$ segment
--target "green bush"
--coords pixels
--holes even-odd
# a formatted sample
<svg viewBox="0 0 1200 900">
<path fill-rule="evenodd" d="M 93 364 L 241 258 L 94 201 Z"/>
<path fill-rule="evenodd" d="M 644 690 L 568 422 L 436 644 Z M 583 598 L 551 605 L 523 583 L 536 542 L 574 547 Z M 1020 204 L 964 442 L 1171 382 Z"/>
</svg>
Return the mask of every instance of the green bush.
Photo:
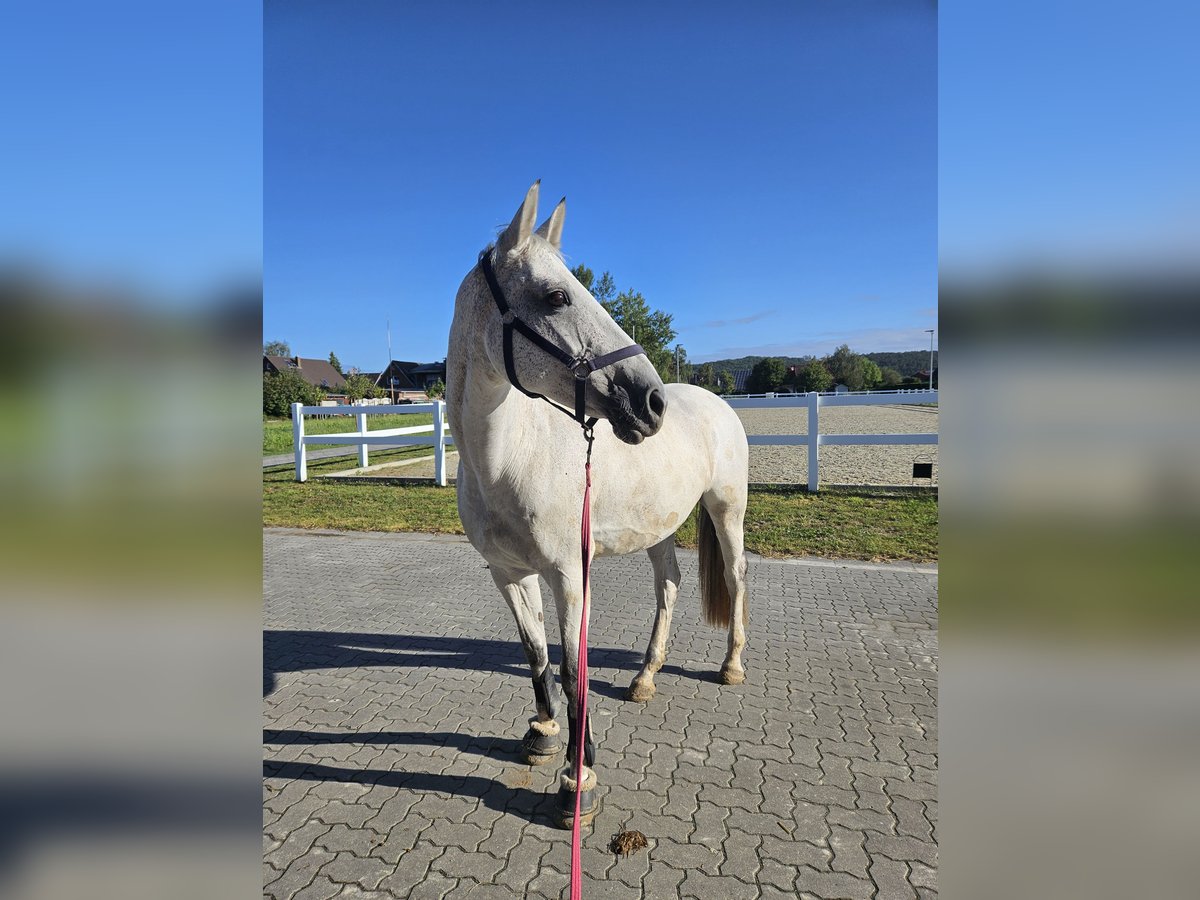
<svg viewBox="0 0 1200 900">
<path fill-rule="evenodd" d="M 360 400 L 365 398 L 370 399 L 386 396 L 386 392 L 374 384 L 371 380 L 361 373 L 354 373 L 347 377 L 344 392 L 350 401 Z"/>
<path fill-rule="evenodd" d="M 299 403 L 306 405 L 315 405 L 325 398 L 324 390 L 305 381 L 297 372 L 289 370 L 284 372 L 264 373 L 263 380 L 263 415 L 271 417 L 290 417 L 292 404 Z"/>
</svg>

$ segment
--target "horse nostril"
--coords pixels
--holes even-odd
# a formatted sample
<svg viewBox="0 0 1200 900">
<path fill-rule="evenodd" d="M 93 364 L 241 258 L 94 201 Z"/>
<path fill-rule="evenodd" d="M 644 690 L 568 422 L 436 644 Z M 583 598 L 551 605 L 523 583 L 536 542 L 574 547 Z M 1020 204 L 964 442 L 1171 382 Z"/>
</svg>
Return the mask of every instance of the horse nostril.
<svg viewBox="0 0 1200 900">
<path fill-rule="evenodd" d="M 665 411 L 667 403 L 665 393 L 659 389 L 653 389 L 649 394 L 647 400 L 647 407 L 655 418 L 661 418 Z"/>
</svg>

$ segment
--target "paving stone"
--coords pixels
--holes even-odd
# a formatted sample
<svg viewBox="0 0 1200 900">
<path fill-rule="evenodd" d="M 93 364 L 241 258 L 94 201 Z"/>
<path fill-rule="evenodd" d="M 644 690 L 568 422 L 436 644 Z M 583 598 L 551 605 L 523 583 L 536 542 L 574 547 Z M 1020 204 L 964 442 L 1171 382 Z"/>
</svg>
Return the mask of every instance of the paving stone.
<svg viewBox="0 0 1200 900">
<path fill-rule="evenodd" d="M 308 852 L 290 863 L 282 875 L 274 882 L 267 886 L 267 893 L 277 900 L 290 900 L 297 892 L 311 884 L 319 870 L 333 859 L 334 855 L 315 846 Z"/>
<path fill-rule="evenodd" d="M 315 844 L 334 853 L 345 851 L 360 856 L 367 856 L 381 838 L 377 832 L 367 829 L 355 829 L 343 823 L 339 823 L 332 826 L 315 840 Z"/>
<path fill-rule="evenodd" d="M 736 831 L 724 842 L 723 849 L 724 859 L 720 866 L 720 874 L 735 877 L 744 882 L 754 882 L 761 867 L 761 860 L 758 852 L 761 841 L 761 837 L 746 832 Z"/>
<path fill-rule="evenodd" d="M 875 885 L 869 880 L 858 879 L 846 873 L 836 872 L 821 872 L 805 867 L 800 867 L 795 884 L 798 891 L 829 900 L 871 900 L 876 893 Z"/>
<path fill-rule="evenodd" d="M 797 867 L 785 865 L 772 859 L 764 857 L 761 862 L 761 867 L 757 878 L 764 891 L 769 886 L 777 889 L 788 896 L 795 896 L 794 889 L 794 884 L 797 874 Z"/>
<path fill-rule="evenodd" d="M 431 871 L 443 873 L 452 878 L 457 879 L 469 877 L 480 882 L 490 882 L 503 867 L 503 862 L 488 854 L 472 851 L 465 851 L 456 846 L 446 847 L 444 854 L 431 865 Z"/>
<path fill-rule="evenodd" d="M 866 836 L 866 847 L 868 854 L 872 856 L 882 855 L 897 861 L 919 861 L 930 867 L 935 867 L 937 863 L 937 846 L 931 842 L 918 840 L 907 836 L 885 835 L 869 831 Z"/>
<path fill-rule="evenodd" d="M 293 861 L 303 856 L 311 850 L 318 838 L 328 832 L 331 827 L 322 822 L 307 822 L 292 832 L 273 850 L 264 855 L 264 861 L 281 872 L 287 869 Z"/>
<path fill-rule="evenodd" d="M 435 873 L 430 875 L 405 895 L 410 900 L 444 900 L 458 885 L 458 881 Z"/>
<path fill-rule="evenodd" d="M 791 866 L 807 865 L 817 869 L 828 870 L 833 856 L 833 851 L 825 847 L 819 847 L 802 840 L 785 840 L 772 836 L 764 836 L 759 850 L 764 857 Z"/>
<path fill-rule="evenodd" d="M 907 864 L 876 855 L 871 861 L 870 874 L 878 889 L 877 900 L 916 900 L 916 891 L 909 882 Z"/>
<path fill-rule="evenodd" d="M 913 862 L 909 864 L 910 870 L 910 882 L 914 887 L 921 888 L 925 888 L 936 892 L 937 888 L 937 874 L 936 870 L 919 862 Z"/>
<path fill-rule="evenodd" d="M 665 898 L 678 896 L 678 888 L 684 877 L 684 872 L 665 864 L 652 864 L 643 881 L 643 896 L 647 898 Z"/>
<path fill-rule="evenodd" d="M 745 685 L 727 688 L 713 678 L 725 651 L 725 635 L 699 623 L 696 554 L 678 551 L 683 578 L 668 657 L 654 700 L 644 706 L 619 699 L 643 656 L 653 609 L 650 566 L 644 555 L 597 560 L 594 571 L 592 734 L 597 738 L 601 812 L 584 835 L 584 888 L 588 898 L 675 897 L 935 897 L 937 856 L 936 575 L 899 566 L 831 566 L 752 559 L 748 572 L 751 617 Z M 297 897 L 559 898 L 568 888 L 569 838 L 552 820 L 559 765 L 531 768 L 520 763 L 516 747 L 534 707 L 528 672 L 508 610 L 477 553 L 461 540 L 370 534 L 320 534 L 264 530 L 265 661 L 274 690 L 264 698 L 264 895 L 275 900 Z M 652 844 L 620 859 L 606 848 L 613 833 L 640 829 Z M 543 588 L 553 666 L 560 656 L 552 596 Z"/>
<path fill-rule="evenodd" d="M 541 870 L 541 862 L 550 851 L 550 847 L 539 841 L 529 840 L 528 842 L 522 841 L 508 856 L 506 865 L 495 878 L 496 883 L 524 896 L 528 885 L 535 879 Z"/>
<path fill-rule="evenodd" d="M 356 884 L 365 889 L 373 890 L 377 888 L 382 880 L 394 870 L 395 866 L 374 858 L 361 858 L 349 852 L 342 852 L 322 869 L 322 875 L 342 884 Z"/>
<path fill-rule="evenodd" d="M 401 856 L 393 872 L 381 881 L 380 888 L 399 896 L 406 896 L 417 885 L 425 880 L 430 871 L 431 863 L 443 853 L 446 849 L 428 844 L 419 844 L 410 851 Z"/>
<path fill-rule="evenodd" d="M 342 892 L 343 885 L 335 882 L 323 875 L 317 875 L 310 884 L 293 895 L 293 900 L 329 900 Z"/>
<path fill-rule="evenodd" d="M 421 834 L 431 826 L 430 822 L 418 816 L 411 816 L 393 826 L 384 838 L 373 838 L 369 854 L 393 865 L 398 864 L 401 858 L 416 846 Z"/>
<path fill-rule="evenodd" d="M 756 885 L 748 884 L 730 876 L 711 876 L 694 870 L 687 873 L 680 887 L 680 897 L 696 898 L 700 900 L 753 900 L 759 896 L 759 891 Z"/>
<path fill-rule="evenodd" d="M 451 900 L 461 893 L 466 900 L 523 900 L 525 895 L 511 890 L 503 886 L 495 884 L 481 884 L 467 881 L 462 883 L 447 896 L 447 900 Z"/>
</svg>

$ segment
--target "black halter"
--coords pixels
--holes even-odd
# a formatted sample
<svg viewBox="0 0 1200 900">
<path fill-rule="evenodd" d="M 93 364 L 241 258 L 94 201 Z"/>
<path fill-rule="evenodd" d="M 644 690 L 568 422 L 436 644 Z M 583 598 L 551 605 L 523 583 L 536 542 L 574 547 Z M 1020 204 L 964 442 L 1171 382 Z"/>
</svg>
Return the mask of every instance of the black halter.
<svg viewBox="0 0 1200 900">
<path fill-rule="evenodd" d="M 513 386 L 529 397 L 544 399 L 556 408 L 573 417 L 589 437 L 598 418 L 585 418 L 585 392 L 587 381 L 592 373 L 627 358 L 646 353 L 637 343 L 592 359 L 583 354 L 572 355 L 538 333 L 513 312 L 506 301 L 493 269 L 490 249 L 480 258 L 480 266 L 503 322 L 503 347 L 505 367 L 508 379 Z M 575 378 L 575 409 L 574 413 L 546 397 L 523 387 L 518 379 L 513 358 L 513 330 L 518 331 L 538 347 L 572 371 Z"/>
</svg>

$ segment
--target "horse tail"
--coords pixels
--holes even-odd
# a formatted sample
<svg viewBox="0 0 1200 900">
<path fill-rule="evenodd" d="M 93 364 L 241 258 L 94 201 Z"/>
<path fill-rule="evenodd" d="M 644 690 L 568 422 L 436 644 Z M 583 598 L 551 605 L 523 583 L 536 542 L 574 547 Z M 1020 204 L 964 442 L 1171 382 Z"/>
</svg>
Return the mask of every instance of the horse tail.
<svg viewBox="0 0 1200 900">
<path fill-rule="evenodd" d="M 702 607 L 702 614 L 704 621 L 715 628 L 726 629 L 730 624 L 732 602 L 725 576 L 726 567 L 714 524 L 705 507 L 701 503 L 698 515 L 698 533 L 699 567 Z"/>
</svg>

